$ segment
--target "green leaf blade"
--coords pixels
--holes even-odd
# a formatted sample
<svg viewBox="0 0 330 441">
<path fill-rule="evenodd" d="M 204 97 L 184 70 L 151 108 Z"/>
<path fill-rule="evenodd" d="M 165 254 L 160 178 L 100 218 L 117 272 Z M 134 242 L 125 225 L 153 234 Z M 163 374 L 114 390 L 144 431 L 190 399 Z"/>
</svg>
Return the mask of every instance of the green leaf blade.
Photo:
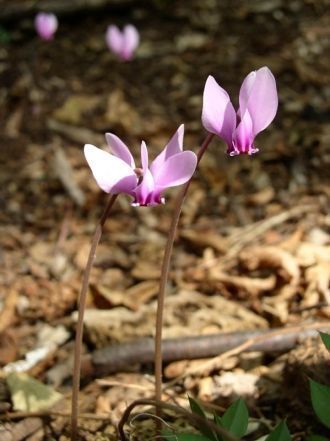
<svg viewBox="0 0 330 441">
<path fill-rule="evenodd" d="M 312 405 L 315 413 L 319 419 L 326 427 L 330 428 L 330 387 L 321 384 L 310 379 L 310 386 Z"/>
<path fill-rule="evenodd" d="M 330 439 L 320 435 L 312 435 L 308 437 L 306 441 L 330 441 Z"/>
<path fill-rule="evenodd" d="M 291 437 L 289 431 L 285 422 L 284 421 L 280 423 L 266 439 L 265 441 L 291 441 Z"/>
<path fill-rule="evenodd" d="M 210 441 L 210 439 L 206 437 L 205 436 L 205 435 L 190 433 L 180 433 L 178 434 L 173 432 L 167 431 L 166 431 L 162 433 L 162 438 L 163 438 L 168 441 Z"/>
<path fill-rule="evenodd" d="M 241 437 L 245 435 L 248 427 L 249 414 L 245 403 L 243 399 L 238 399 L 229 407 L 221 418 L 221 422 L 222 426 L 229 432 L 237 437 Z"/>
<path fill-rule="evenodd" d="M 204 419 L 205 419 L 206 423 L 204 424 L 198 422 L 198 424 L 196 421 L 196 426 L 202 434 L 206 436 L 209 440 L 214 441 L 218 441 L 218 437 L 217 436 L 209 426 L 208 428 L 207 422 L 208 420 L 206 415 L 203 409 L 197 401 L 192 398 L 192 397 L 188 396 L 190 406 L 192 413 L 198 415 Z"/>
<path fill-rule="evenodd" d="M 330 351 L 330 334 L 326 334 L 326 333 L 321 332 L 319 333 L 323 343 L 327 350 Z"/>
</svg>

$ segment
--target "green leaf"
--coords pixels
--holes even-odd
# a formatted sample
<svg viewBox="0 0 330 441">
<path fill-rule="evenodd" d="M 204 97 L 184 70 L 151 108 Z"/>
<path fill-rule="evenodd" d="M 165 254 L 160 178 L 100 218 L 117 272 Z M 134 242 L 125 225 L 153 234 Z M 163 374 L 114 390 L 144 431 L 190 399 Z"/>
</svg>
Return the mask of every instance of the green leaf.
<svg viewBox="0 0 330 441">
<path fill-rule="evenodd" d="M 9 43 L 11 39 L 9 34 L 6 29 L 1 26 L 0 27 L 0 43 L 5 44 Z"/>
<path fill-rule="evenodd" d="M 311 397 L 313 408 L 315 413 L 320 420 L 326 427 L 330 428 L 330 387 L 320 384 L 310 379 L 310 383 Z"/>
<path fill-rule="evenodd" d="M 188 397 L 191 411 L 196 414 L 206 419 L 207 418 L 203 408 L 200 405 L 195 399 L 189 396 Z"/>
<path fill-rule="evenodd" d="M 229 432 L 237 437 L 241 437 L 245 435 L 247 430 L 249 417 L 248 410 L 245 403 L 243 399 L 239 399 L 233 403 L 226 411 L 221 418 L 221 422 L 223 427 Z"/>
<path fill-rule="evenodd" d="M 214 414 L 214 423 L 218 426 L 222 428 L 224 427 L 222 423 L 222 420 L 220 416 L 216 414 Z M 219 434 L 215 435 L 217 436 L 218 441 L 224 441 L 222 436 Z"/>
<path fill-rule="evenodd" d="M 183 433 L 175 435 L 177 436 L 177 441 L 210 441 L 210 438 L 206 437 L 204 436 L 206 435 L 195 434 Z M 174 438 L 172 441 L 176 441 Z"/>
<path fill-rule="evenodd" d="M 224 427 L 222 423 L 222 420 L 220 416 L 216 414 L 214 414 L 214 423 L 218 426 L 223 428 Z"/>
<path fill-rule="evenodd" d="M 168 441 L 210 441 L 210 439 L 201 434 L 185 433 L 179 433 L 179 434 L 167 430 L 162 432 L 162 438 L 163 438 Z"/>
<path fill-rule="evenodd" d="M 202 434 L 206 436 L 209 440 L 214 441 L 218 441 L 218 439 L 216 435 L 210 427 L 208 427 L 207 423 L 205 424 L 201 424 L 203 423 L 196 422 L 196 426 Z M 206 415 L 203 409 L 197 401 L 192 398 L 192 397 L 188 396 L 190 406 L 192 413 L 194 413 L 200 416 L 206 420 L 207 421 L 208 420 Z"/>
<path fill-rule="evenodd" d="M 312 435 L 308 437 L 306 441 L 330 441 L 330 439 L 320 435 Z"/>
<path fill-rule="evenodd" d="M 322 340 L 324 345 L 327 349 L 329 352 L 330 350 L 330 334 L 325 334 L 327 333 L 320 332 L 320 336 Z"/>
<path fill-rule="evenodd" d="M 291 441 L 291 437 L 289 431 L 285 422 L 283 421 L 275 428 L 273 432 L 271 432 L 270 436 L 269 434 L 265 441 Z"/>
</svg>

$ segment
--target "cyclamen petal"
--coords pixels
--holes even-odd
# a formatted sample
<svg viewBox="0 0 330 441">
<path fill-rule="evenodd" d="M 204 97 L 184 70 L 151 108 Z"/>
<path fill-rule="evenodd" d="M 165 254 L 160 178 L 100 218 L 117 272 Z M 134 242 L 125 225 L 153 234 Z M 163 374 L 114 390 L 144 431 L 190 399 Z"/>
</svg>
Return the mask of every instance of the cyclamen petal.
<svg viewBox="0 0 330 441">
<path fill-rule="evenodd" d="M 227 143 L 231 142 L 232 133 L 236 126 L 236 115 L 228 94 L 224 89 L 219 86 L 214 77 L 209 76 L 206 82 L 204 90 L 203 98 L 202 121 L 205 128 L 210 132 L 218 135 L 224 139 Z"/>
<path fill-rule="evenodd" d="M 144 174 L 141 182 L 134 191 L 135 200 L 134 200 L 132 205 L 135 206 L 156 205 L 162 202 L 159 199 L 154 193 L 155 185 L 153 177 L 149 169 L 147 169 Z M 157 192 L 157 196 L 160 194 Z"/>
<path fill-rule="evenodd" d="M 189 151 L 184 151 L 172 156 L 164 162 L 163 166 L 159 170 L 155 179 L 155 187 L 161 187 L 166 188 L 181 185 L 187 182 L 192 176 L 196 168 L 197 164 L 197 157 L 193 152 Z"/>
<path fill-rule="evenodd" d="M 111 133 L 106 133 L 106 139 L 107 143 L 114 155 L 121 159 L 134 169 L 135 167 L 135 162 L 133 157 L 129 149 L 125 143 L 118 137 L 115 135 Z"/>
<path fill-rule="evenodd" d="M 141 146 L 141 163 L 143 171 L 144 174 L 148 169 L 149 161 L 148 156 L 148 152 L 146 144 L 144 141 L 142 141 Z"/>
<path fill-rule="evenodd" d="M 234 156 L 241 153 L 252 154 L 258 151 L 253 145 L 254 136 L 253 133 L 253 126 L 251 117 L 247 109 L 242 119 L 234 132 L 233 137 L 232 149 L 229 149 L 228 152 L 231 156 Z"/>
<path fill-rule="evenodd" d="M 182 152 L 183 146 L 184 128 L 184 124 L 179 126 L 179 127 L 168 143 L 165 147 L 163 151 L 159 154 L 151 164 L 150 169 L 154 176 L 156 176 L 160 168 L 168 158 L 178 153 Z"/>
<path fill-rule="evenodd" d="M 256 78 L 256 71 L 253 71 L 247 75 L 243 81 L 243 82 L 240 89 L 239 96 L 239 112 L 243 114 L 244 114 L 245 111 L 248 105 L 249 98 Z"/>
<path fill-rule="evenodd" d="M 137 178 L 132 168 L 125 162 L 119 158 L 92 145 L 88 144 L 84 148 L 85 157 L 91 169 L 95 179 L 100 188 L 107 193 L 117 194 L 122 192 L 130 194 L 137 184 Z"/>
<path fill-rule="evenodd" d="M 267 67 L 263 67 L 247 76 L 241 87 L 240 96 L 240 111 L 242 116 L 246 108 L 249 112 L 252 120 L 254 136 L 266 128 L 273 120 L 276 114 L 278 106 L 278 98 L 275 79 L 272 73 Z"/>
<path fill-rule="evenodd" d="M 132 25 L 126 25 L 123 30 L 123 42 L 122 53 L 123 57 L 127 60 L 129 60 L 132 58 L 133 54 L 139 43 L 139 34 L 136 28 Z"/>
<path fill-rule="evenodd" d="M 53 38 L 56 31 L 58 27 L 58 22 L 57 18 L 54 14 L 50 13 L 45 13 L 41 12 L 36 15 L 34 23 L 35 28 L 37 32 L 40 37 L 41 38 L 45 40 L 50 40 Z"/>
<path fill-rule="evenodd" d="M 118 27 L 114 25 L 110 25 L 107 29 L 106 34 L 106 41 L 108 48 L 118 55 L 121 51 L 122 45 L 122 36 L 121 32 Z"/>
</svg>

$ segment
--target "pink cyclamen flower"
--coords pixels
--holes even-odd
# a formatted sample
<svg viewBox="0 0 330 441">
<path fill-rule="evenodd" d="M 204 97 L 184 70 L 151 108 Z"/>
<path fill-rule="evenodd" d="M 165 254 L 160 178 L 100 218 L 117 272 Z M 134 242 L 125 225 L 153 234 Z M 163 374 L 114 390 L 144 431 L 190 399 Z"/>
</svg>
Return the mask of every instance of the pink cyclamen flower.
<svg viewBox="0 0 330 441">
<path fill-rule="evenodd" d="M 109 49 L 117 55 L 120 59 L 124 61 L 128 61 L 132 59 L 134 52 L 137 47 L 139 43 L 139 34 L 137 30 L 134 26 L 129 24 L 124 27 L 122 32 L 118 27 L 114 25 L 110 25 L 107 29 L 106 34 L 106 42 Z"/>
<path fill-rule="evenodd" d="M 195 170 L 197 163 L 197 156 L 191 151 L 182 151 L 183 147 L 184 125 L 181 125 L 163 150 L 149 166 L 148 151 L 145 142 L 142 140 L 141 149 L 141 168 L 137 168 L 132 155 L 129 149 L 116 135 L 109 133 L 105 134 L 108 145 L 112 149 L 112 154 L 87 143 L 84 148 L 84 154 L 96 181 L 100 188 L 107 193 L 115 194 L 122 193 L 128 194 L 134 198 L 132 205 L 137 206 L 151 206 L 164 203 L 164 199 L 161 195 L 165 189 L 183 184 L 191 178 Z"/>
<path fill-rule="evenodd" d="M 259 151 L 254 144 L 254 140 L 257 134 L 266 128 L 273 120 L 276 114 L 278 105 L 278 98 L 275 79 L 268 67 L 263 67 L 258 70 L 254 71 L 247 75 L 242 84 L 239 95 L 239 107 L 237 115 L 227 93 L 216 81 L 212 76 L 209 76 L 206 82 L 204 91 L 203 100 L 202 121 L 206 130 L 219 136 L 227 143 L 227 152 L 232 156 L 240 154 L 252 154 Z"/>
<path fill-rule="evenodd" d="M 41 12 L 36 15 L 34 24 L 37 32 L 40 37 L 45 40 L 49 40 L 53 39 L 55 33 L 58 27 L 58 22 L 57 18 L 54 14 L 50 13 L 45 13 Z"/>
</svg>

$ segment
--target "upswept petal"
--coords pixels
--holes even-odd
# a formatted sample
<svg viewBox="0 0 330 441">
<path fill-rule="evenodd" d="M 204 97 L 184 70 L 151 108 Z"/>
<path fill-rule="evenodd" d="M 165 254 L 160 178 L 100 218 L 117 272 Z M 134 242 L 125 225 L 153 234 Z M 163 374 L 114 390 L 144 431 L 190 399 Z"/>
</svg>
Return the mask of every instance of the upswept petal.
<svg viewBox="0 0 330 441">
<path fill-rule="evenodd" d="M 116 156 L 121 159 L 129 165 L 134 169 L 135 167 L 135 162 L 133 157 L 129 149 L 125 143 L 118 137 L 115 135 L 111 133 L 106 133 L 106 140 L 108 145 L 111 149 L 112 153 Z"/>
<path fill-rule="evenodd" d="M 127 59 L 130 59 L 132 56 L 134 51 L 138 45 L 139 43 L 139 34 L 136 28 L 132 25 L 126 25 L 123 30 L 123 41 L 122 52 L 123 56 Z"/>
<path fill-rule="evenodd" d="M 90 144 L 85 144 L 84 151 L 85 157 L 91 169 L 95 179 L 100 188 L 105 192 L 114 194 L 122 192 L 130 194 L 137 184 L 137 179 L 136 175 L 130 166 L 121 159 Z"/>
<path fill-rule="evenodd" d="M 229 144 L 231 144 L 232 134 L 236 126 L 236 114 L 228 94 L 216 81 L 213 76 L 209 76 L 206 82 L 204 90 L 203 99 L 202 122 L 206 130 L 210 132 L 218 135 L 224 139 Z"/>
<path fill-rule="evenodd" d="M 143 173 L 145 173 L 148 169 L 149 161 L 148 156 L 148 152 L 146 144 L 143 140 L 141 143 L 141 162 Z"/>
<path fill-rule="evenodd" d="M 188 181 L 192 176 L 196 168 L 197 164 L 197 156 L 193 152 L 189 151 L 185 151 L 174 155 L 169 158 L 165 161 L 155 177 L 155 187 L 159 187 L 164 188 L 176 186 L 180 185 Z"/>
<path fill-rule="evenodd" d="M 122 50 L 123 44 L 123 37 L 121 32 L 118 27 L 114 25 L 110 25 L 107 29 L 106 34 L 106 42 L 109 49 L 110 49 L 117 54 L 120 54 Z"/>
<path fill-rule="evenodd" d="M 152 201 L 154 189 L 155 189 L 155 185 L 153 177 L 149 169 L 148 169 L 144 172 L 143 177 L 141 183 L 138 185 L 134 191 L 135 199 L 135 203 L 134 201 L 133 205 L 147 205 Z"/>
<path fill-rule="evenodd" d="M 246 110 L 241 120 L 234 133 L 233 141 L 233 150 L 229 149 L 229 154 L 233 155 L 241 153 L 255 153 L 256 150 L 253 148 L 253 144 L 254 138 L 252 120 L 248 111 Z"/>
<path fill-rule="evenodd" d="M 269 68 L 263 67 L 258 70 L 249 74 L 243 82 L 240 93 L 240 113 L 242 118 L 246 108 L 249 112 L 252 120 L 254 136 L 266 128 L 273 120 L 276 114 L 278 105 L 278 98 L 275 79 Z"/>
<path fill-rule="evenodd" d="M 154 177 L 158 176 L 157 175 L 158 171 L 166 160 L 170 157 L 182 151 L 183 147 L 184 128 L 184 124 L 181 124 L 170 140 L 163 150 L 154 160 L 151 164 L 150 169 Z"/>
<path fill-rule="evenodd" d="M 250 94 L 254 84 L 256 77 L 256 72 L 258 71 L 253 71 L 247 75 L 243 81 L 240 89 L 239 96 L 239 116 L 241 117 L 244 113 L 247 107 Z"/>
</svg>

